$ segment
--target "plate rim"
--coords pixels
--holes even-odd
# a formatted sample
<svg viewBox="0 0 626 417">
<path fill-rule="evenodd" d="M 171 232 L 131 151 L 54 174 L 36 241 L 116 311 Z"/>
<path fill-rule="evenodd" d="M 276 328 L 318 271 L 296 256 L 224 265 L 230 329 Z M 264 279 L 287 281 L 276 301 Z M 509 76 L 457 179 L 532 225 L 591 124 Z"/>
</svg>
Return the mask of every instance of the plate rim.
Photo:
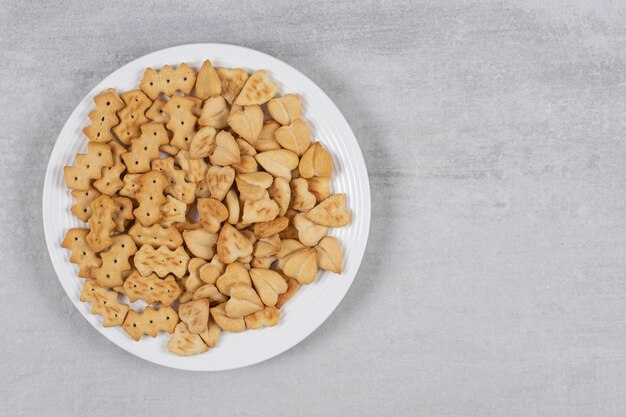
<svg viewBox="0 0 626 417">
<path fill-rule="evenodd" d="M 123 350 L 143 360 L 159 365 L 174 369 L 202 372 L 212 372 L 235 369 L 254 365 L 273 358 L 296 346 L 316 331 L 331 316 L 347 294 L 359 272 L 368 243 L 371 224 L 371 192 L 367 167 L 361 148 L 351 127 L 343 114 L 327 93 L 305 74 L 282 60 L 266 53 L 250 48 L 237 45 L 222 43 L 190 43 L 170 47 L 150 52 L 131 60 L 113 71 L 103 78 L 80 100 L 66 119 L 54 142 L 47 164 L 42 191 L 42 221 L 47 252 L 57 278 L 70 301 L 87 322 L 93 327 L 107 340 Z M 55 171 L 53 157 L 58 148 L 59 140 L 69 128 L 68 124 L 75 114 L 80 111 L 81 103 L 101 89 L 101 84 L 119 72 L 123 72 L 137 61 L 149 59 L 153 55 L 159 55 L 187 48 L 224 48 L 259 56 L 263 58 L 280 64 L 307 80 L 332 107 L 331 112 L 336 115 L 345 126 L 355 142 L 358 153 L 351 155 L 353 162 L 363 170 L 364 175 L 356 177 L 363 183 L 363 198 L 364 204 L 359 215 L 364 221 L 364 228 L 362 238 L 365 243 L 360 246 L 361 251 L 352 255 L 357 255 L 358 261 L 354 275 L 334 306 L 321 315 L 322 319 L 307 332 L 297 338 L 292 343 L 277 349 L 267 356 L 238 364 L 234 366 L 217 367 L 210 369 L 204 369 L 164 362 L 128 349 L 116 340 L 105 333 L 106 328 L 88 319 L 86 313 L 80 308 L 81 302 L 73 297 L 71 288 L 61 278 L 60 262 L 53 255 L 54 242 L 49 229 L 46 225 L 46 196 L 50 193 L 49 189 L 53 186 L 52 178 Z"/>
</svg>

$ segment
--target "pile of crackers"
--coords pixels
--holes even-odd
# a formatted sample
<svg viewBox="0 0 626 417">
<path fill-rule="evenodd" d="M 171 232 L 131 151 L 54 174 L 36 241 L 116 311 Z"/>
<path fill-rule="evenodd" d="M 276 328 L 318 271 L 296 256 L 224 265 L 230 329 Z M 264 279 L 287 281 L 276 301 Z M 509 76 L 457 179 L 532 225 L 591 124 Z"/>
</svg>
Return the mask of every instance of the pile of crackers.
<svg viewBox="0 0 626 417">
<path fill-rule="evenodd" d="M 71 251 L 70 261 L 78 265 L 78 276 L 85 279 L 80 301 L 92 303 L 92 312 L 102 316 L 103 327 L 120 326 L 135 340 L 165 332 L 172 334 L 166 348 L 176 355 L 196 355 L 216 346 L 222 331 L 239 332 L 278 324 L 281 308 L 301 286 L 315 282 L 319 268 L 341 274 L 344 254 L 339 240 L 327 235 L 330 227 L 343 227 L 352 221 L 344 194 L 330 194 L 333 158 L 320 142 L 314 142 L 309 124 L 302 119 L 303 103 L 298 93 L 278 96 L 279 86 L 264 69 L 250 74 L 244 69 L 215 67 L 207 59 L 197 71 L 184 63 L 175 68 L 146 69 L 138 89 L 120 94 L 111 88 L 94 97 L 95 107 L 89 114 L 89 124 L 83 131 L 89 139 L 87 153 L 77 155 L 75 165 L 64 167 L 65 180 L 75 201 L 71 212 L 90 227 L 70 229 L 61 245 Z M 131 303 L 143 299 L 145 310 Z"/>
</svg>

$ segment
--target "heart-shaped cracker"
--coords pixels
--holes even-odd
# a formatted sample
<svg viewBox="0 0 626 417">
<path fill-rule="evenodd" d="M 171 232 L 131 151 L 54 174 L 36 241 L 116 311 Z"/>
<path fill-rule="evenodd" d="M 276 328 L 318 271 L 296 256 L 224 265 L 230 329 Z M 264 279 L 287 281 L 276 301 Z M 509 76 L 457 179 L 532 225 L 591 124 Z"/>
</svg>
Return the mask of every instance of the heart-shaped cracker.
<svg viewBox="0 0 626 417">
<path fill-rule="evenodd" d="M 280 239 L 298 239 L 298 231 L 293 224 L 293 218 L 299 213 L 292 209 L 288 209 L 285 214 L 285 217 L 289 219 L 289 223 L 287 227 L 283 231 L 279 233 Z"/>
<path fill-rule="evenodd" d="M 93 100 L 96 106 L 95 109 L 89 112 L 88 117 L 91 122 L 89 126 L 83 129 L 84 134 L 93 141 L 104 143 L 110 142 L 113 138 L 111 134 L 111 129 L 116 126 L 119 122 L 116 112 L 120 110 L 124 107 L 124 103 L 119 96 L 115 89 L 110 88 L 95 96 Z"/>
<path fill-rule="evenodd" d="M 204 229 L 211 233 L 216 233 L 219 231 L 221 222 L 225 221 L 228 217 L 228 210 L 220 201 L 212 198 L 201 198 L 197 200 L 197 208 L 200 215 L 200 219 Z"/>
<path fill-rule="evenodd" d="M 212 198 L 222 201 L 230 189 L 235 179 L 235 170 L 229 166 L 222 167 L 218 166 L 211 166 L 207 172 L 206 177 L 208 185 Z"/>
<path fill-rule="evenodd" d="M 273 120 L 269 120 L 264 122 L 264 123 L 258 138 L 255 144 L 255 149 L 259 152 L 281 149 L 281 145 L 276 141 L 275 135 L 276 131 L 282 126 L 279 123 Z"/>
<path fill-rule="evenodd" d="M 277 203 L 269 198 L 269 195 L 268 197 L 257 200 L 256 201 L 246 200 L 243 207 L 242 221 L 245 223 L 250 224 L 258 222 L 264 222 L 274 220 L 278 215 L 280 210 Z"/>
<path fill-rule="evenodd" d="M 207 284 L 215 284 L 217 280 L 225 271 L 226 265 L 222 263 L 219 259 L 217 255 L 215 255 L 210 262 L 202 266 L 199 270 L 199 276 L 202 281 Z"/>
<path fill-rule="evenodd" d="M 240 136 L 253 145 L 255 144 L 259 136 L 263 126 L 264 116 L 263 111 L 260 106 L 247 106 L 242 110 L 231 113 L 228 118 L 228 125 Z"/>
<path fill-rule="evenodd" d="M 266 307 L 262 310 L 254 313 L 245 317 L 245 324 L 248 329 L 258 329 L 264 327 L 272 327 L 278 324 L 280 316 L 280 311 L 276 307 L 272 306 L 273 307 Z"/>
<path fill-rule="evenodd" d="M 340 274 L 342 273 L 343 257 L 343 251 L 340 242 L 334 237 L 327 236 L 321 239 L 319 243 L 316 247 L 317 253 L 317 262 L 320 269 L 328 270 Z"/>
<path fill-rule="evenodd" d="M 171 251 L 164 246 L 156 249 L 149 245 L 143 245 L 136 253 L 134 257 L 134 262 L 137 269 L 143 276 L 147 276 L 154 272 L 161 277 L 166 277 L 169 273 L 181 278 L 187 271 L 187 265 L 189 261 L 189 257 L 182 246 L 177 248 L 175 251 Z"/>
<path fill-rule="evenodd" d="M 211 259 L 215 254 L 215 246 L 218 237 L 217 233 L 211 233 L 202 228 L 195 230 L 185 230 L 182 234 L 187 249 L 195 256 L 207 260 Z"/>
<path fill-rule="evenodd" d="M 318 203 L 330 196 L 330 177 L 314 177 L 307 179 L 308 185 L 308 190 L 313 193 L 316 198 L 316 202 Z"/>
<path fill-rule="evenodd" d="M 309 284 L 313 282 L 317 275 L 317 258 L 315 248 L 305 248 L 294 252 L 281 259 L 279 265 L 286 276 L 296 279 L 301 284 Z"/>
<path fill-rule="evenodd" d="M 297 239 L 290 239 L 281 239 L 281 246 L 280 250 L 276 253 L 277 258 L 281 259 L 292 253 L 301 249 L 305 248 L 305 245 Z"/>
<path fill-rule="evenodd" d="M 223 303 L 211 308 L 209 313 L 215 322 L 222 330 L 230 332 L 240 332 L 244 331 L 246 327 L 245 322 L 243 318 L 231 318 L 227 316 L 225 311 L 226 303 Z"/>
<path fill-rule="evenodd" d="M 132 268 L 128 259 L 138 250 L 132 238 L 124 233 L 113 237 L 113 242 L 108 251 L 99 253 L 103 264 L 99 267 L 94 267 L 92 270 L 93 277 L 97 280 L 99 285 L 103 287 L 113 287 L 122 285 L 126 277 Z"/>
<path fill-rule="evenodd" d="M 216 129 L 225 129 L 228 125 L 228 119 L 230 112 L 228 105 L 223 97 L 219 96 L 209 98 L 204 104 L 198 123 L 201 126 L 212 127 Z"/>
<path fill-rule="evenodd" d="M 217 253 L 220 260 L 221 261 L 227 264 L 232 263 L 239 258 L 251 255 L 253 251 L 253 247 L 249 240 L 237 230 L 228 223 L 225 223 L 221 229 L 217 243 Z"/>
<path fill-rule="evenodd" d="M 279 177 L 274 179 L 272 184 L 268 190 L 269 196 L 278 204 L 279 208 L 279 215 L 284 216 L 288 209 L 291 201 L 291 190 L 289 180 Z"/>
<path fill-rule="evenodd" d="M 278 234 L 267 237 L 259 238 L 253 245 L 254 248 L 253 253 L 253 257 L 264 258 L 275 255 L 280 249 L 281 245 L 281 241 Z"/>
<path fill-rule="evenodd" d="M 190 332 L 187 324 L 182 322 L 177 324 L 173 335 L 167 343 L 167 347 L 168 351 L 180 356 L 191 356 L 206 352 L 208 350 L 208 346 L 204 343 L 202 338 L 198 334 Z"/>
<path fill-rule="evenodd" d="M 109 247 L 113 244 L 113 239 L 111 235 L 116 226 L 114 219 L 118 211 L 118 207 L 111 198 L 105 195 L 102 195 L 92 201 L 91 205 L 92 209 L 92 215 L 89 220 L 90 227 L 90 231 L 86 237 L 86 241 L 94 251 L 99 252 Z"/>
<path fill-rule="evenodd" d="M 179 316 L 181 321 L 187 324 L 190 332 L 193 333 L 199 333 L 207 329 L 209 313 L 209 299 L 199 299 L 197 300 L 184 303 L 179 306 Z"/>
<path fill-rule="evenodd" d="M 259 170 L 257 161 L 253 156 L 247 155 L 242 155 L 240 163 L 232 164 L 232 166 L 236 173 L 240 174 L 247 173 L 253 173 Z"/>
<path fill-rule="evenodd" d="M 149 227 L 142 226 L 139 222 L 132 226 L 128 232 L 136 244 L 141 245 L 148 244 L 156 248 L 160 246 L 166 246 L 172 250 L 182 245 L 183 239 L 179 231 L 175 228 L 171 226 L 167 228 L 162 227 L 157 224 L 155 224 Z"/>
<path fill-rule="evenodd" d="M 250 262 L 250 266 L 254 268 L 260 268 L 267 269 L 271 268 L 272 264 L 277 260 L 277 256 L 271 256 L 267 257 L 253 257 L 253 258 Z"/>
<path fill-rule="evenodd" d="M 299 94 L 287 94 L 281 97 L 272 99 L 268 103 L 268 111 L 271 117 L 282 125 L 288 125 L 302 116 L 302 100 Z"/>
<path fill-rule="evenodd" d="M 277 83 L 271 80 L 267 71 L 263 70 L 255 71 L 246 82 L 243 88 L 235 101 L 235 104 L 246 106 L 263 104 L 270 100 L 277 94 L 279 87 Z"/>
<path fill-rule="evenodd" d="M 147 123 L 140 126 L 141 134 L 139 138 L 131 140 L 131 146 L 130 151 L 121 156 L 129 173 L 144 173 L 150 171 L 150 165 L 152 160 L 160 158 L 160 146 L 164 145 L 169 143 L 169 137 L 164 125 L 160 123 Z"/>
<path fill-rule="evenodd" d="M 195 183 L 187 182 L 184 171 L 178 169 L 174 166 L 175 160 L 172 156 L 167 158 L 153 160 L 151 165 L 152 169 L 163 173 L 169 180 L 169 185 L 164 189 L 165 193 L 171 195 L 175 198 L 187 204 L 192 204 L 195 199 Z"/>
<path fill-rule="evenodd" d="M 76 162 L 74 166 L 64 166 L 64 175 L 68 188 L 75 190 L 85 191 L 89 190 L 92 180 L 96 180 L 102 177 L 102 172 L 103 168 L 112 166 L 114 162 L 111 147 L 107 144 L 92 142 L 87 143 L 87 154 L 78 154 L 76 157 Z"/>
<path fill-rule="evenodd" d="M 167 200 L 164 194 L 165 189 L 170 185 L 169 179 L 162 173 L 158 171 L 151 171 L 140 176 L 138 180 L 140 187 L 139 191 L 135 192 L 135 197 L 140 204 L 133 212 L 136 219 L 144 226 L 150 226 L 160 221 L 163 216 L 161 209 Z"/>
<path fill-rule="evenodd" d="M 240 207 L 239 198 L 234 188 L 231 188 L 226 195 L 225 200 L 225 204 L 228 210 L 229 216 L 226 220 L 231 224 L 237 224 L 240 219 Z"/>
<path fill-rule="evenodd" d="M 158 72 L 150 68 L 146 69 L 141 80 L 140 87 L 152 100 L 156 99 L 161 92 L 170 97 L 172 97 L 176 91 L 181 91 L 188 95 L 193 88 L 196 81 L 196 72 L 184 62 L 175 69 L 165 64 Z"/>
<path fill-rule="evenodd" d="M 255 156 L 256 160 L 264 169 L 275 177 L 281 177 L 286 179 L 289 181 L 292 177 L 291 172 L 298 167 L 298 157 L 294 152 L 284 149 L 273 150 L 260 153 Z"/>
<path fill-rule="evenodd" d="M 216 323 L 211 315 L 209 318 L 208 326 L 207 330 L 199 334 L 206 345 L 210 348 L 214 348 L 217 344 L 221 331 L 221 329 Z"/>
<path fill-rule="evenodd" d="M 280 274 L 275 271 L 267 269 L 252 268 L 250 271 L 250 276 L 255 289 L 263 303 L 267 306 L 273 306 L 276 304 L 279 294 L 286 292 L 288 287 L 287 284 Z"/>
<path fill-rule="evenodd" d="M 213 96 L 219 96 L 221 92 L 221 81 L 212 65 L 211 61 L 207 59 L 203 63 L 197 75 L 195 87 L 195 96 L 203 100 Z"/>
<path fill-rule="evenodd" d="M 285 217 L 278 217 L 275 219 L 270 221 L 257 223 L 253 226 L 253 232 L 257 238 L 263 238 L 278 234 L 286 228 L 289 223 L 289 219 Z"/>
<path fill-rule="evenodd" d="M 217 132 L 215 128 L 210 126 L 205 126 L 196 132 L 191 142 L 190 146 L 189 155 L 193 158 L 205 158 L 212 154 L 216 146 L 216 138 Z"/>
<path fill-rule="evenodd" d="M 191 158 L 188 151 L 180 150 L 175 157 L 176 161 L 184 173 L 185 177 L 184 177 L 187 182 L 196 184 L 196 189 L 198 183 L 204 180 L 209 167 L 204 158 Z"/>
<path fill-rule="evenodd" d="M 151 274 L 144 278 L 139 272 L 135 270 L 129 276 L 123 284 L 124 292 L 132 303 L 142 298 L 146 303 L 151 304 L 162 303 L 165 307 L 171 304 L 181 295 L 181 290 L 173 275 L 167 275 L 164 279 L 160 279 L 156 274 Z"/>
<path fill-rule="evenodd" d="M 315 195 L 311 193 L 308 189 L 308 183 L 306 179 L 302 178 L 298 178 L 291 181 L 290 185 L 291 193 L 291 208 L 298 211 L 306 211 L 311 209 L 315 206 L 316 202 Z"/>
<path fill-rule="evenodd" d="M 80 300 L 84 302 L 88 302 L 92 304 L 92 314 L 100 314 L 103 318 L 103 327 L 109 327 L 118 326 L 122 324 L 129 311 L 129 305 L 122 304 L 117 301 L 118 293 L 102 287 L 98 284 L 96 280 L 86 280 L 81 293 Z"/>
<path fill-rule="evenodd" d="M 337 194 L 327 198 L 312 209 L 306 213 L 307 218 L 318 224 L 330 227 L 341 227 L 350 223 L 351 219 L 351 212 L 346 207 L 346 199 L 345 194 Z"/>
<path fill-rule="evenodd" d="M 212 165 L 226 166 L 240 162 L 241 158 L 239 148 L 232 134 L 226 131 L 220 131 L 216 136 L 216 148 L 210 156 L 210 161 Z"/>
<path fill-rule="evenodd" d="M 230 289 L 230 299 L 226 302 L 225 311 L 227 316 L 231 318 L 242 318 L 257 311 L 261 310 L 265 307 L 263 303 L 256 292 L 251 286 L 240 284 L 235 284 Z"/>
<path fill-rule="evenodd" d="M 217 67 L 216 71 L 222 83 L 221 88 L 221 95 L 231 104 L 234 102 L 248 79 L 248 73 L 244 70 L 240 68 L 231 69 L 227 68 Z"/>
<path fill-rule="evenodd" d="M 227 301 L 228 297 L 227 297 L 220 292 L 214 284 L 205 284 L 197 289 L 193 294 L 193 300 L 208 299 L 209 303 L 215 305 Z"/>
<path fill-rule="evenodd" d="M 262 198 L 266 195 L 266 190 L 273 184 L 273 179 L 270 174 L 263 172 L 256 172 L 254 173 L 245 173 L 236 175 L 235 181 L 242 200 L 256 201 Z"/>
<path fill-rule="evenodd" d="M 311 142 L 311 131 L 309 125 L 301 119 L 297 119 L 287 126 L 283 126 L 276 130 L 275 135 L 276 141 L 284 148 L 295 152 L 298 156 L 302 156 L 303 154 L 309 147 Z"/>
<path fill-rule="evenodd" d="M 85 239 L 89 232 L 89 229 L 82 229 L 72 228 L 74 229 L 69 229 L 63 241 L 61 247 L 71 250 L 70 262 L 77 264 L 79 267 L 78 276 L 84 278 L 92 278 L 92 269 L 100 266 L 102 262 L 100 258 L 94 250 L 93 251 Z"/>
<path fill-rule="evenodd" d="M 277 302 L 275 307 L 280 309 L 284 306 L 286 302 L 290 300 L 300 287 L 301 285 L 297 280 L 289 277 L 283 276 L 287 284 L 288 288 L 285 293 L 279 295 Z"/>
<path fill-rule="evenodd" d="M 229 297 L 232 286 L 240 284 L 250 286 L 252 285 L 248 270 L 238 261 L 227 266 L 223 274 L 216 279 L 216 286 L 221 293 Z"/>
<path fill-rule="evenodd" d="M 323 226 L 311 221 L 307 218 L 305 213 L 299 213 L 292 220 L 294 226 L 298 231 L 298 238 L 304 245 L 311 246 L 315 246 L 328 232 L 328 227 Z"/>
<path fill-rule="evenodd" d="M 305 151 L 300 160 L 298 168 L 301 177 L 309 179 L 316 176 L 321 177 L 331 177 L 333 170 L 333 162 L 332 157 L 328 151 L 323 146 L 320 142 L 315 142 Z"/>
</svg>

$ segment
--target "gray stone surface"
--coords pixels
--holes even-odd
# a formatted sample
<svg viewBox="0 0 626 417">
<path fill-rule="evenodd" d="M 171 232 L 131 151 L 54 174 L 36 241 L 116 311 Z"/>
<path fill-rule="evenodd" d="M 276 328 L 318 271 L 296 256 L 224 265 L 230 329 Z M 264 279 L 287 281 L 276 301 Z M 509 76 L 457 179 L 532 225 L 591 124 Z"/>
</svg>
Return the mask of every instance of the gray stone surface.
<svg viewBox="0 0 626 417">
<path fill-rule="evenodd" d="M 626 46 L 626 3 L 617 1 L 445 1 L 343 3 L 335 1 L 226 2 L 36 2 L 1 0 L 0 135 L 0 258 L 1 262 L 0 415 L 153 415 L 218 416 L 622 416 L 626 414 L 626 144 L 625 140 Z M 336 102 L 357 134 L 369 169 L 373 200 L 373 220 L 367 254 L 353 287 L 333 316 L 309 338 L 283 355 L 256 366 L 222 373 L 189 373 L 156 366 L 131 356 L 104 339 L 75 311 L 55 277 L 43 239 L 40 198 L 47 160 L 59 131 L 77 102 L 101 79 L 126 62 L 156 49 L 192 42 L 227 42 L 258 49 L 284 60 L 312 78 Z"/>
</svg>

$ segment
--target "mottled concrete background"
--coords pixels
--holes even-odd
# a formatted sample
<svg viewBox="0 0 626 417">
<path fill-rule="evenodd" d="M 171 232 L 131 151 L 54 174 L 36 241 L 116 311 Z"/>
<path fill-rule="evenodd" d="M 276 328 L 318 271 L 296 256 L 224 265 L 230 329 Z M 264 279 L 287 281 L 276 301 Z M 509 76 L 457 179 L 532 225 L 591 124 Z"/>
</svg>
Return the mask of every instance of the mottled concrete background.
<svg viewBox="0 0 626 417">
<path fill-rule="evenodd" d="M 0 415 L 98 416 L 143 414 L 197 416 L 626 416 L 626 105 L 626 3 L 622 1 L 386 1 L 349 4 L 336 1 L 223 2 L 34 2 L 1 0 L 0 5 L 0 86 L 1 260 Z M 286 61 L 313 79 L 339 106 L 358 137 L 369 169 L 373 200 L 373 222 L 366 257 L 354 285 L 334 315 L 306 341 L 273 360 L 241 370 L 204 374 L 175 371 L 147 363 L 120 350 L 93 330 L 69 302 L 55 276 L 45 248 L 41 220 L 41 195 L 45 167 L 56 137 L 75 105 L 98 81 L 123 64 L 149 52 L 174 45 L 198 42 L 226 42 L 258 49 Z"/>
</svg>

